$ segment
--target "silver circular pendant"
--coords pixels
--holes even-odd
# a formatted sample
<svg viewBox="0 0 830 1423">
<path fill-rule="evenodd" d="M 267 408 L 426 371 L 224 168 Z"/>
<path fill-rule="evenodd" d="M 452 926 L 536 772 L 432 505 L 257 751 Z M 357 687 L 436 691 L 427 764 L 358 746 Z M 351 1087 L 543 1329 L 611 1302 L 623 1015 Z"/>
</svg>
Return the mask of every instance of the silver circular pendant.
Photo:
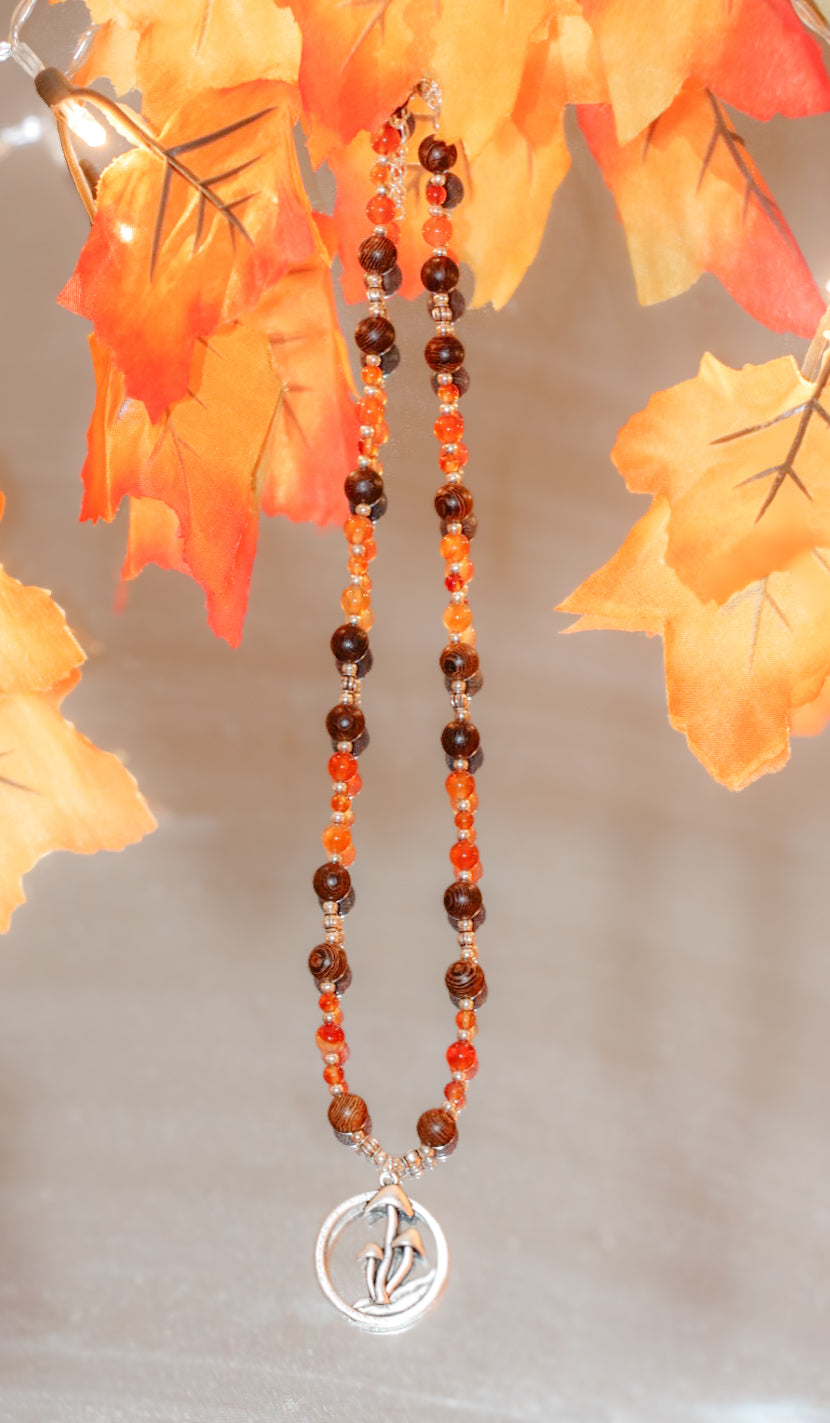
<svg viewBox="0 0 830 1423">
<path fill-rule="evenodd" d="M 445 1237 L 435 1218 L 393 1182 L 344 1201 L 324 1221 L 316 1242 L 315 1265 L 319 1283 L 330 1302 L 352 1322 L 369 1331 L 380 1333 L 401 1331 L 416 1323 L 433 1305 L 443 1289 L 448 1274 L 448 1251 Z"/>
</svg>

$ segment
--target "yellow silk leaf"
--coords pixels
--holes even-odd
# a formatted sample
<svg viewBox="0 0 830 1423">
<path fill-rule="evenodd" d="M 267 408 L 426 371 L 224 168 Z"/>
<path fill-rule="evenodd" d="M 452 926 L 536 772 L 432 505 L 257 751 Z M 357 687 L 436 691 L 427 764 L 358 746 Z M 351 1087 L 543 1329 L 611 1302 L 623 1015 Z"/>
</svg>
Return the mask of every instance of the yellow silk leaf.
<svg viewBox="0 0 830 1423">
<path fill-rule="evenodd" d="M 0 843 L 0 933 L 7 929 L 13 909 L 25 900 L 20 880 L 39 858 L 54 849 L 91 853 L 102 849 L 120 850 L 155 828 L 154 820 L 133 779 L 118 758 L 95 747 L 62 716 L 59 703 L 76 684 L 80 674 L 76 671 L 48 692 L 0 696 L 0 795 L 4 828 Z"/>
<path fill-rule="evenodd" d="M 669 716 L 674 726 L 685 733 L 691 748 L 712 776 L 734 790 L 742 788 L 763 773 L 778 769 L 787 760 L 790 723 L 794 709 L 815 700 L 830 670 L 830 560 L 826 551 L 814 550 L 796 556 L 786 570 L 768 575 L 730 598 L 726 604 L 702 603 L 681 581 L 665 561 L 670 515 L 668 501 L 659 496 L 611 561 L 595 573 L 561 605 L 561 610 L 584 615 L 568 632 L 594 627 L 657 632 L 662 621 Z"/>
<path fill-rule="evenodd" d="M 830 545 L 830 414 L 821 402 L 830 374 L 829 363 L 815 385 L 803 379 L 791 356 L 735 371 L 706 354 L 695 378 L 653 396 L 645 410 L 631 418 L 620 434 L 611 455 L 630 489 L 665 496 L 673 510 L 665 559 L 697 597 L 722 603 L 756 579 L 786 568 L 798 553 Z"/>
</svg>

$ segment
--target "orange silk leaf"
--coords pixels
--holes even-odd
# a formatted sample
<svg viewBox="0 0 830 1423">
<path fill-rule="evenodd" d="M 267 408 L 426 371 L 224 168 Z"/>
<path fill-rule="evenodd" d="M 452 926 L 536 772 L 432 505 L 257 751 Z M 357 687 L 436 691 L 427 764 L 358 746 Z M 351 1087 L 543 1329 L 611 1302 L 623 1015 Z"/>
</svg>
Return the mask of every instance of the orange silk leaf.
<svg viewBox="0 0 830 1423">
<path fill-rule="evenodd" d="M 170 407 L 159 421 L 152 424 L 143 405 L 126 397 L 124 379 L 93 335 L 91 345 L 97 373 L 98 399 L 88 435 L 89 454 L 83 472 L 85 491 L 81 518 L 111 520 L 126 493 L 144 500 L 161 500 L 173 510 L 181 530 L 181 558 L 206 591 L 209 624 L 235 646 L 241 635 L 256 544 L 263 479 L 263 450 L 279 410 L 282 391 L 280 379 L 272 364 L 268 339 L 260 332 L 238 323 L 215 333 L 210 342 L 197 348 L 190 376 L 192 395 Z M 164 536 L 158 561 L 170 567 L 169 538 Z"/>
<path fill-rule="evenodd" d="M 322 244 L 302 185 L 293 144 L 292 125 L 296 114 L 294 90 L 264 81 L 229 90 L 204 92 L 189 102 L 161 133 L 162 143 L 177 146 L 232 125 L 242 125 L 208 145 L 180 152 L 178 158 L 207 181 L 226 207 L 220 211 L 154 154 L 137 149 L 113 161 L 101 177 L 93 226 L 74 273 L 60 297 L 63 304 L 93 321 L 97 336 L 110 348 L 126 382 L 126 395 L 145 402 L 151 419 L 157 420 L 168 405 L 186 395 L 195 342 L 251 307 L 288 269 L 322 256 Z"/>
<path fill-rule="evenodd" d="M 102 76 L 112 79 L 119 94 L 136 87 L 142 94 L 142 113 L 156 123 L 164 123 L 189 97 L 205 89 L 220 89 L 263 79 L 297 83 L 301 45 L 299 29 L 289 9 L 279 7 L 271 0 L 148 0 L 86 0 L 91 14 L 100 28 L 94 34 L 91 48 L 73 79 L 80 85 Z"/>
<path fill-rule="evenodd" d="M 83 651 L 67 627 L 63 613 L 44 589 L 23 586 L 0 568 L 0 696 L 25 692 L 39 692 L 47 690 L 65 677 L 84 661 Z"/>
<path fill-rule="evenodd" d="M 625 228 L 640 301 L 647 305 L 672 297 L 687 289 L 703 271 L 713 272 L 747 312 L 773 329 L 811 336 L 825 305 L 794 238 L 719 103 L 705 90 L 690 87 L 682 92 L 669 111 L 656 121 L 647 134 L 620 148 L 614 135 L 613 115 L 606 105 L 580 109 L 580 124 L 616 201 Z"/>
<path fill-rule="evenodd" d="M 830 415 L 821 402 L 830 371 L 828 364 L 815 385 L 803 379 L 791 356 L 734 371 L 707 353 L 695 378 L 653 396 L 645 410 L 631 418 L 620 434 L 611 455 L 631 490 L 666 496 L 672 511 L 666 560 L 698 598 L 722 603 L 754 581 L 788 566 L 794 556 L 816 547 L 830 546 Z"/>
<path fill-rule="evenodd" d="M 314 265 L 287 274 L 261 301 L 245 321 L 265 333 L 270 347 L 272 365 L 281 387 L 278 406 L 262 456 L 262 510 L 269 515 L 283 514 L 293 519 L 324 523 L 340 520 L 348 513 L 343 490 L 344 477 L 356 455 L 358 429 L 346 348 L 338 326 L 330 271 L 326 266 Z"/>
<path fill-rule="evenodd" d="M 0 796 L 5 834 L 0 838 L 0 931 L 6 931 L 13 910 L 25 900 L 20 879 L 45 853 L 61 849 L 84 853 L 122 849 L 154 828 L 155 822 L 128 771 L 115 756 L 98 750 L 60 714 L 60 703 L 77 682 L 81 674 L 76 670 L 48 691 L 0 695 Z"/>
<path fill-rule="evenodd" d="M 830 106 L 830 88 L 816 41 L 805 31 L 788 0 L 687 0 L 682 4 L 666 4 L 664 0 L 583 0 L 582 8 L 593 31 L 604 63 L 619 143 L 628 143 L 669 107 L 687 79 L 697 80 L 746 112 L 763 119 L 775 113 L 800 114 L 820 112 Z"/>
<path fill-rule="evenodd" d="M 794 709 L 815 700 L 830 670 L 830 562 L 822 551 L 797 554 L 786 570 L 771 574 L 737 594 L 724 605 L 701 602 L 679 579 L 665 560 L 670 514 L 668 500 L 658 496 L 615 556 L 563 602 L 560 610 L 583 615 L 569 632 L 587 628 L 618 628 L 663 633 L 669 715 L 675 728 L 684 732 L 691 748 L 712 776 L 732 789 L 740 789 L 765 772 L 781 768 L 788 756 L 789 729 Z"/>
</svg>

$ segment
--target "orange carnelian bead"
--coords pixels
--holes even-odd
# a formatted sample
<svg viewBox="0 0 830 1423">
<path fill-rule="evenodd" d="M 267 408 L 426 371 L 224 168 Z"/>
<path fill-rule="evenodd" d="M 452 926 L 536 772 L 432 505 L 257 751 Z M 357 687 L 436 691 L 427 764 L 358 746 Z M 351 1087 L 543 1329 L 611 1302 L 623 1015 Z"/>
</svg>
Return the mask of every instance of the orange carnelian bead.
<svg viewBox="0 0 830 1423">
<path fill-rule="evenodd" d="M 445 385 L 439 385 L 438 392 L 438 396 L 439 400 L 442 405 L 453 405 L 460 399 L 461 393 L 459 389 L 454 383 L 451 382 Z"/>
<path fill-rule="evenodd" d="M 444 613 L 443 618 L 444 624 L 449 632 L 461 633 L 471 625 L 472 619 L 472 612 L 467 602 L 449 604 Z"/>
<path fill-rule="evenodd" d="M 358 794 L 362 788 L 362 778 L 357 770 L 354 775 L 348 779 L 347 790 L 350 797 L 353 798 Z"/>
<path fill-rule="evenodd" d="M 351 807 L 351 799 L 347 793 L 335 793 L 331 798 L 330 804 L 333 812 L 346 815 L 353 814 Z"/>
<path fill-rule="evenodd" d="M 379 447 L 375 433 L 370 436 L 360 436 L 358 442 L 358 454 L 372 460 L 377 455 Z"/>
<path fill-rule="evenodd" d="M 368 201 L 366 208 L 367 217 L 376 226 L 383 226 L 393 218 L 395 210 L 395 203 L 387 196 L 376 195 Z"/>
<path fill-rule="evenodd" d="M 340 1008 L 340 1001 L 336 993 L 323 993 L 318 1000 L 318 1006 L 323 1013 L 332 1012 Z"/>
<path fill-rule="evenodd" d="M 428 244 L 434 247 L 441 248 L 446 247 L 452 236 L 453 229 L 451 221 L 446 216 L 432 216 L 425 222 L 422 229 L 423 237 Z"/>
<path fill-rule="evenodd" d="M 379 445 L 386 443 L 388 441 L 390 433 L 387 423 L 383 420 L 381 420 L 378 425 L 376 431 L 376 437 Z"/>
<path fill-rule="evenodd" d="M 359 586 L 364 592 L 369 593 L 373 586 L 371 577 L 367 573 L 360 576 Z"/>
<path fill-rule="evenodd" d="M 454 1080 L 445 1085 L 444 1093 L 446 1100 L 460 1110 L 466 1106 L 466 1087 L 465 1082 L 458 1080 Z"/>
<path fill-rule="evenodd" d="M 350 830 L 347 826 L 337 823 L 331 823 L 326 828 L 321 837 L 324 847 L 328 853 L 341 855 L 352 845 Z"/>
<path fill-rule="evenodd" d="M 369 562 L 365 555 L 359 555 L 351 554 L 347 562 L 347 567 L 348 571 L 352 576 L 361 577 L 367 573 Z"/>
<path fill-rule="evenodd" d="M 476 883 L 481 878 L 483 871 L 482 864 L 478 863 L 472 867 L 471 875 L 473 883 Z"/>
<path fill-rule="evenodd" d="M 456 1025 L 459 1030 L 467 1031 L 471 1031 L 477 1028 L 476 1017 L 475 1010 L 460 1010 L 456 1016 Z"/>
<path fill-rule="evenodd" d="M 470 870 L 479 862 L 479 853 L 476 845 L 467 841 L 457 841 L 452 847 L 449 853 L 450 860 L 456 870 Z"/>
<path fill-rule="evenodd" d="M 369 176 L 371 182 L 377 186 L 386 184 L 389 174 L 389 163 L 380 159 L 372 166 Z"/>
<path fill-rule="evenodd" d="M 442 183 L 436 179 L 432 179 L 426 186 L 426 194 L 427 202 L 432 206 L 441 206 L 446 196 L 446 189 Z"/>
<path fill-rule="evenodd" d="M 369 386 L 382 386 L 383 378 L 383 374 L 379 366 L 375 366 L 365 365 L 361 371 L 361 379 L 363 384 Z"/>
<path fill-rule="evenodd" d="M 367 610 L 360 614 L 358 618 L 359 625 L 366 631 L 370 631 L 374 623 L 374 615 L 370 607 Z"/>
<path fill-rule="evenodd" d="M 345 1046 L 345 1034 L 341 1026 L 331 1023 L 323 1023 L 317 1031 L 315 1039 L 318 1047 L 323 1054 L 338 1052 Z"/>
<path fill-rule="evenodd" d="M 479 803 L 479 799 L 477 793 L 474 789 L 471 794 L 467 797 L 467 801 L 470 811 L 474 813 L 478 809 Z"/>
<path fill-rule="evenodd" d="M 364 613 L 369 605 L 369 595 L 362 588 L 353 586 L 346 587 L 341 597 L 341 606 L 346 615 L 358 615 Z"/>
<path fill-rule="evenodd" d="M 438 439 L 445 443 L 454 443 L 463 435 L 464 425 L 463 416 L 456 414 L 443 414 L 436 419 L 433 426 L 433 432 Z"/>
<path fill-rule="evenodd" d="M 376 154 L 384 155 L 393 152 L 400 144 L 401 139 L 400 134 L 392 125 L 387 123 L 371 140 L 371 147 Z"/>
<path fill-rule="evenodd" d="M 353 844 L 343 851 L 339 858 L 345 867 L 349 867 L 354 861 L 356 857 L 356 850 Z"/>
<path fill-rule="evenodd" d="M 467 801 L 475 794 L 475 780 L 473 775 L 466 771 L 453 771 L 446 777 L 445 786 L 452 802 Z"/>
<path fill-rule="evenodd" d="M 336 752 L 328 759 L 327 768 L 332 779 L 339 782 L 348 782 L 358 771 L 358 765 L 357 758 L 349 752 Z"/>
<path fill-rule="evenodd" d="M 470 626 L 460 634 L 460 640 L 466 645 L 474 647 L 476 645 L 477 635 L 474 627 Z"/>
<path fill-rule="evenodd" d="M 473 1044 L 467 1041 L 456 1041 L 450 1045 L 446 1054 L 446 1058 L 451 1070 L 462 1072 L 468 1077 L 474 1076 L 478 1068 L 477 1054 Z"/>
<path fill-rule="evenodd" d="M 344 526 L 345 537 L 349 543 L 355 545 L 364 544 L 366 540 L 371 538 L 373 531 L 372 521 L 366 517 L 358 515 L 353 515 L 345 521 Z"/>
<path fill-rule="evenodd" d="M 355 405 L 360 425 L 365 426 L 373 426 L 383 417 L 384 409 L 384 403 L 376 396 L 372 395 L 363 398 Z"/>
<path fill-rule="evenodd" d="M 328 1085 L 342 1085 L 344 1081 L 343 1067 L 327 1064 L 323 1072 L 323 1077 Z"/>
<path fill-rule="evenodd" d="M 377 555 L 377 546 L 374 538 L 371 537 L 366 539 L 363 544 L 364 556 L 369 562 Z"/>
<path fill-rule="evenodd" d="M 440 553 L 445 560 L 455 563 L 462 563 L 470 552 L 470 543 L 466 536 L 459 534 L 454 535 L 448 534 L 441 540 Z"/>
<path fill-rule="evenodd" d="M 459 443 L 453 451 L 442 449 L 439 456 L 439 466 L 444 473 L 456 472 L 467 464 L 469 457 L 469 451 L 463 443 Z"/>
<path fill-rule="evenodd" d="M 445 586 L 450 593 L 463 590 L 465 582 L 463 575 L 459 573 L 450 573 L 445 579 Z"/>
<path fill-rule="evenodd" d="M 469 811 L 460 811 L 455 814 L 454 823 L 458 829 L 472 830 L 474 825 L 474 815 Z M 332 801 L 333 806 L 334 800 L 339 798 L 335 796 Z"/>
</svg>

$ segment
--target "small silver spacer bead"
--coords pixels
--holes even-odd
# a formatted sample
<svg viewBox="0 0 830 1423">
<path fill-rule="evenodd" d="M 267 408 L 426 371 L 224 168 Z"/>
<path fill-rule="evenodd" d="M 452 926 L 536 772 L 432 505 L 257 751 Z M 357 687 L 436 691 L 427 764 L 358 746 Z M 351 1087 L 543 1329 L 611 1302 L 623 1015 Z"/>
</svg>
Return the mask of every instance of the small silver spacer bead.
<svg viewBox="0 0 830 1423">
<path fill-rule="evenodd" d="M 357 676 L 357 663 L 344 663 L 342 666 L 342 671 L 341 675 L 345 677 L 348 676 L 353 677 Z"/>
<path fill-rule="evenodd" d="M 469 1029 L 459 1029 L 457 1032 L 457 1039 L 460 1041 L 471 1041 L 471 1034 Z"/>
<path fill-rule="evenodd" d="M 321 907 L 324 915 L 338 915 L 338 903 L 335 899 L 330 901 L 324 901 Z"/>
<path fill-rule="evenodd" d="M 352 1145 L 356 1148 L 361 1147 L 366 1138 L 366 1135 L 363 1129 L 359 1129 L 352 1135 Z"/>
<path fill-rule="evenodd" d="M 320 981 L 319 990 L 321 994 L 326 993 L 331 993 L 335 992 L 335 985 L 333 981 L 328 980 Z"/>
<path fill-rule="evenodd" d="M 344 824 L 345 816 L 343 812 L 331 812 L 331 823 L 338 824 Z"/>
<path fill-rule="evenodd" d="M 379 1142 L 374 1137 L 366 1137 L 361 1145 L 361 1149 L 364 1155 L 370 1158 L 374 1157 L 380 1146 Z"/>
<path fill-rule="evenodd" d="M 456 770 L 467 770 L 468 766 L 468 759 L 466 758 L 460 757 L 453 760 L 453 768 Z"/>
<path fill-rule="evenodd" d="M 349 752 L 352 750 L 352 742 L 347 740 L 336 743 L 336 748 L 338 751 Z"/>
<path fill-rule="evenodd" d="M 388 1154 L 384 1150 L 380 1149 L 374 1153 L 373 1158 L 374 1165 L 381 1169 L 383 1169 L 387 1164 L 389 1160 Z"/>
<path fill-rule="evenodd" d="M 344 794 L 347 792 L 347 783 L 342 781 L 337 781 L 333 783 L 333 793 Z"/>
<path fill-rule="evenodd" d="M 336 1083 L 331 1085 L 329 1089 L 332 1096 L 344 1094 L 345 1090 L 343 1083 Z"/>
<path fill-rule="evenodd" d="M 462 946 L 460 949 L 460 958 L 466 961 L 473 962 L 477 962 L 478 956 L 476 947 Z"/>
<path fill-rule="evenodd" d="M 472 934 L 473 926 L 473 920 L 468 918 L 459 920 L 458 922 L 459 940 L 464 935 L 470 934 L 474 941 L 474 935 Z"/>
<path fill-rule="evenodd" d="M 328 931 L 335 931 L 340 932 L 342 929 L 342 920 L 340 914 L 328 914 L 323 917 L 324 928 Z"/>
<path fill-rule="evenodd" d="M 474 1011 L 474 1002 L 472 998 L 463 998 L 459 1000 L 459 1011 Z"/>
<path fill-rule="evenodd" d="M 458 1081 L 465 1082 L 467 1080 L 463 1071 L 453 1071 L 451 1075 L 453 1080 Z"/>
<path fill-rule="evenodd" d="M 339 1065 L 339 1055 L 335 1053 L 325 1055 L 324 1060 L 327 1065 L 335 1066 Z"/>
</svg>

